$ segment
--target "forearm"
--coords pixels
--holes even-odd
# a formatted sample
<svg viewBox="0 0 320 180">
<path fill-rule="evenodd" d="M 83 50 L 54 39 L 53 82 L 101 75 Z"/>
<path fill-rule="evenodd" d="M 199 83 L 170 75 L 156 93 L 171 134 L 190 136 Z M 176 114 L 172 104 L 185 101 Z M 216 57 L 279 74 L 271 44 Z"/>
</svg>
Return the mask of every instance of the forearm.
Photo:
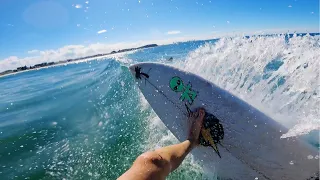
<svg viewBox="0 0 320 180">
<path fill-rule="evenodd" d="M 189 139 L 185 141 L 178 144 L 165 147 L 157 149 L 154 151 L 144 153 L 138 157 L 131 168 L 117 180 L 128 179 L 143 179 L 145 180 L 150 179 L 154 180 L 155 179 L 164 179 L 168 174 L 176 169 L 182 162 L 189 152 L 193 149 L 194 145 L 193 146 Z"/>
<path fill-rule="evenodd" d="M 157 150 L 154 151 L 161 156 L 164 160 L 168 161 L 171 167 L 170 168 L 171 173 L 173 171 L 181 164 L 184 159 L 193 148 L 195 146 L 189 141 L 191 140 L 187 140 L 178 144 L 173 145 L 157 149 Z"/>
<path fill-rule="evenodd" d="M 160 148 L 154 151 L 144 153 L 137 158 L 132 167 L 118 179 L 133 179 L 146 180 L 153 179 L 151 180 L 160 179 L 165 179 L 168 174 L 176 169 L 182 162 L 187 155 L 194 147 L 198 145 L 199 141 L 199 137 L 205 113 L 204 109 L 200 108 L 197 112 L 189 114 L 188 120 L 191 125 L 189 135 L 187 140 L 178 144 Z"/>
</svg>

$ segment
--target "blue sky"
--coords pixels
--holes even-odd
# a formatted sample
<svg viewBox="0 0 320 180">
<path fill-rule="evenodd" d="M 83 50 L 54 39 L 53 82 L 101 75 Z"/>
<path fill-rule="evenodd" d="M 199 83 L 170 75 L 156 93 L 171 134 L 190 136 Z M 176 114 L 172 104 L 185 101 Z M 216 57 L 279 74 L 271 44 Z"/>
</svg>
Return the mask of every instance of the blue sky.
<svg viewBox="0 0 320 180">
<path fill-rule="evenodd" d="M 16 59 L 32 56 L 42 55 L 47 51 L 59 51 L 59 49 L 71 45 L 73 49 L 81 45 L 81 48 L 87 47 L 93 44 L 99 44 L 110 45 L 118 43 L 131 43 L 139 41 L 149 41 L 165 39 L 181 39 L 189 37 L 211 37 L 228 32 L 241 32 L 250 33 L 258 31 L 273 32 L 300 31 L 319 32 L 319 0 L 194 0 L 95 0 L 57 0 L 53 1 L 43 0 L 0 0 L 0 61 L 12 56 Z"/>
</svg>

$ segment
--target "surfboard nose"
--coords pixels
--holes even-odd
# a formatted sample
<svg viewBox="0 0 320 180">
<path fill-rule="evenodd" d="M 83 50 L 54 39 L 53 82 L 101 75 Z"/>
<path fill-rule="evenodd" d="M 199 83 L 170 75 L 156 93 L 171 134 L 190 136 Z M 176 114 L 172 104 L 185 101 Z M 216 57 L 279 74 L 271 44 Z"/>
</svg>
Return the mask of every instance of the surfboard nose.
<svg viewBox="0 0 320 180">
<path fill-rule="evenodd" d="M 130 66 L 129 65 L 129 69 L 132 75 L 135 76 L 135 69 L 136 65 L 135 64 Z"/>
<path fill-rule="evenodd" d="M 129 65 L 129 69 L 133 77 L 136 77 L 136 70 L 135 72 L 136 68 L 138 68 L 137 64 L 135 64 L 130 66 Z"/>
</svg>

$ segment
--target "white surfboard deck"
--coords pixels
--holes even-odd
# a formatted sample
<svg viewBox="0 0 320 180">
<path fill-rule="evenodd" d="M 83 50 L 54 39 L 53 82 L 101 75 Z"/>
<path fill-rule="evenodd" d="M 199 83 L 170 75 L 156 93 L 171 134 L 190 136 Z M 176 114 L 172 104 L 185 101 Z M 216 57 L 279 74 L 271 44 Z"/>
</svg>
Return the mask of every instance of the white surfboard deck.
<svg viewBox="0 0 320 180">
<path fill-rule="evenodd" d="M 204 107 L 206 111 L 212 114 L 218 118 L 224 129 L 224 137 L 221 142 L 222 146 L 218 144 L 221 159 L 211 147 L 200 146 L 194 149 L 192 153 L 196 159 L 203 163 L 206 171 L 213 172 L 217 172 L 219 178 L 234 179 L 266 179 L 301 180 L 309 178 L 319 171 L 319 160 L 314 158 L 310 159 L 311 155 L 314 157 L 320 153 L 317 149 L 295 137 L 283 139 L 280 138 L 282 134 L 288 131 L 287 129 L 258 110 L 238 98 L 227 91 L 200 77 L 191 73 L 185 72 L 163 64 L 153 63 L 141 63 L 130 66 L 130 69 L 141 91 L 153 109 L 166 126 L 175 136 L 180 141 L 184 141 L 188 135 L 187 112 L 186 103 L 192 111 L 199 107 Z M 185 86 L 188 84 L 192 86 L 190 90 L 198 93 L 191 105 L 186 99 L 181 101 L 182 92 L 176 92 L 171 89 L 169 84 L 173 77 L 179 77 Z M 142 74 L 137 79 L 135 69 L 137 67 L 141 68 L 141 72 L 146 73 L 149 77 Z"/>
</svg>

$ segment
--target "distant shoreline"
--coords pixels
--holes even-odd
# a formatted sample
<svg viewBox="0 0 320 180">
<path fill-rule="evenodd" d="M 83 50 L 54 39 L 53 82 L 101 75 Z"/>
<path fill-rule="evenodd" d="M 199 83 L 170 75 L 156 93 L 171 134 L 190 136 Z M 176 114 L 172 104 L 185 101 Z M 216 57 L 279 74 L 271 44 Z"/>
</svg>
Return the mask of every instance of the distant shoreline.
<svg viewBox="0 0 320 180">
<path fill-rule="evenodd" d="M 143 46 L 136 48 L 132 48 L 119 50 L 117 51 L 113 51 L 109 53 L 102 54 L 98 54 L 90 56 L 83 57 L 71 59 L 63 60 L 56 62 L 46 62 L 39 64 L 37 64 L 33 66 L 28 66 L 30 67 L 25 66 L 19 67 L 13 70 L 7 70 L 3 72 L 0 73 L 0 77 L 27 71 L 40 69 L 41 68 L 55 66 L 64 64 L 72 62 L 76 62 L 82 60 L 93 58 L 96 58 L 104 56 L 109 55 L 120 53 L 127 52 L 135 50 L 143 49 L 148 48 L 155 47 L 159 46 L 156 44 L 151 44 Z"/>
<path fill-rule="evenodd" d="M 71 62 L 75 62 L 92 58 L 96 58 L 109 55 L 125 52 L 142 49 L 147 48 L 156 47 L 159 45 L 155 44 L 150 44 L 136 48 L 132 48 L 119 50 L 117 51 L 113 51 L 109 53 L 102 54 L 98 54 L 90 56 L 82 57 L 73 59 L 69 59 L 56 62 L 47 62 L 28 67 L 26 66 L 16 68 L 18 69 L 11 70 L 7 70 L 3 72 L 0 72 L 0 77 L 6 76 L 12 74 L 16 74 L 22 72 L 33 70 L 36 70 L 42 68 L 60 65 L 67 64 Z M 294 35 L 301 36 L 309 35 L 313 36 L 320 35 L 319 31 L 314 33 L 280 33 L 282 36 L 283 34 L 286 39 L 288 38 L 292 38 Z M 265 37 L 278 35 L 280 34 L 268 34 L 264 35 L 254 35 L 248 36 L 250 35 L 242 36 L 248 38 L 252 36 L 252 37 L 256 37 L 265 36 Z M 207 41 L 205 40 L 189 40 L 192 41 Z M 212 39 L 206 39 L 209 40 L 214 40 Z M 214 39 L 218 39 L 220 38 L 216 38 Z"/>
</svg>

